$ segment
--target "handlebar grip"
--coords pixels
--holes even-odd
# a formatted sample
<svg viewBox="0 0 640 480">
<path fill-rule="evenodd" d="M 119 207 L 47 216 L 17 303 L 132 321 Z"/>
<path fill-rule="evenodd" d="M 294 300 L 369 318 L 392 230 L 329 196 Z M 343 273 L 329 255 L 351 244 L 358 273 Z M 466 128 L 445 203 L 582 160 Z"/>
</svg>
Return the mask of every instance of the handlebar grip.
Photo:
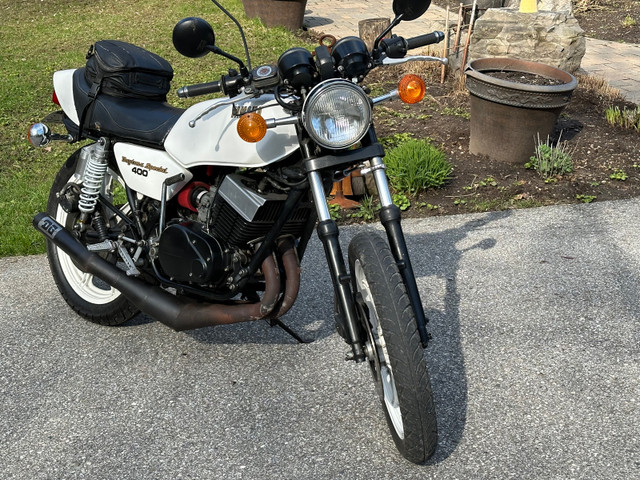
<svg viewBox="0 0 640 480">
<path fill-rule="evenodd" d="M 187 98 L 202 95 L 213 93 L 217 93 L 222 91 L 221 85 L 219 81 L 214 81 L 205 83 L 192 85 L 183 87 L 177 90 L 178 97 L 183 98 Z"/>
<path fill-rule="evenodd" d="M 434 32 L 406 39 L 407 47 L 408 50 L 432 44 L 438 43 L 444 39 L 445 37 L 444 33 L 440 31 L 434 31 Z"/>
</svg>

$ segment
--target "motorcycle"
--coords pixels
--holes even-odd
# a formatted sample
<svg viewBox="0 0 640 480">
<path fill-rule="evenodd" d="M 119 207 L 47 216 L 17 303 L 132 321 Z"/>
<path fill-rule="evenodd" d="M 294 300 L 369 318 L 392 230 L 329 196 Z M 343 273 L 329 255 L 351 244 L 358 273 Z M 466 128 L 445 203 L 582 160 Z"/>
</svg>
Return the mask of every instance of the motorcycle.
<svg viewBox="0 0 640 480">
<path fill-rule="evenodd" d="M 238 65 L 218 80 L 180 88 L 176 94 L 182 98 L 222 92 L 224 97 L 205 100 L 183 110 L 166 103 L 173 70 L 164 58 L 125 42 L 102 40 L 91 46 L 85 67 L 54 72 L 54 102 L 62 108 L 29 129 L 31 144 L 41 147 L 53 142 L 91 141 L 71 155 L 59 171 L 51 188 L 46 212 L 35 215 L 33 225 L 46 237 L 49 266 L 62 297 L 82 318 L 103 325 L 120 325 L 141 311 L 178 331 L 261 319 L 280 326 L 300 341 L 304 341 L 280 320 L 297 299 L 301 278 L 300 264 L 314 229 L 322 242 L 333 284 L 336 330 L 351 348 L 346 358 L 370 367 L 392 436 L 399 451 L 411 462 L 423 463 L 434 453 L 437 443 L 436 413 L 423 349 L 427 347 L 426 319 L 400 223 L 400 210 L 393 204 L 385 172 L 383 146 L 378 142 L 372 121 L 373 106 L 397 98 L 410 104 L 420 101 L 426 92 L 424 82 L 416 75 L 404 75 L 395 91 L 371 99 L 361 84 L 371 69 L 411 61 L 438 61 L 446 64 L 446 59 L 423 55 L 407 56 L 408 50 L 442 41 L 444 33 L 435 32 L 408 39 L 387 33 L 402 21 L 412 21 L 426 12 L 431 0 L 393 0 L 394 21 L 376 39 L 370 51 L 359 37 L 343 37 L 330 48 L 319 45 L 313 55 L 303 47 L 286 50 L 274 65 L 252 66 L 241 25 L 217 0 L 212 0 L 240 29 L 246 55 L 246 63 L 216 46 L 213 28 L 204 20 L 193 16 L 179 21 L 173 31 L 173 44 L 182 55 L 195 58 L 213 52 Z M 356 169 L 374 178 L 381 206 L 380 219 L 388 238 L 372 232 L 358 233 L 349 244 L 346 262 L 326 200 L 327 189 Z M 46 122 L 63 123 L 66 134 L 53 134 Z"/>
</svg>

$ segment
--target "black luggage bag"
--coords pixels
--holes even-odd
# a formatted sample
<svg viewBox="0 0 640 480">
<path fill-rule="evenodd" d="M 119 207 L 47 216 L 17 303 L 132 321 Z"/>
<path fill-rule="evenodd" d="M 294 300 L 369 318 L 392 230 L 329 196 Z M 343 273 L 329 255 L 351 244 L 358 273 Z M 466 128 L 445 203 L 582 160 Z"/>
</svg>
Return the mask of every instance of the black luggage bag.
<svg viewBox="0 0 640 480">
<path fill-rule="evenodd" d="M 87 61 L 85 71 L 85 78 L 92 87 L 91 92 L 94 97 L 99 93 L 117 97 L 166 101 L 166 95 L 170 89 L 170 83 L 173 76 L 173 70 L 169 62 L 159 56 L 140 47 L 125 42 L 114 40 L 101 40 L 91 46 L 87 55 Z"/>
</svg>

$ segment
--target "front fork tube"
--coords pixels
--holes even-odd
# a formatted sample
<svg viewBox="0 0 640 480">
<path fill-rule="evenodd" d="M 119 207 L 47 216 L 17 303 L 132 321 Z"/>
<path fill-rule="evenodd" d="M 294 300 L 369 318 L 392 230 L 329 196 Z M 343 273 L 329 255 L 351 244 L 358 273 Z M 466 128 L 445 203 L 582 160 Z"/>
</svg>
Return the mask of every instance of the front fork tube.
<svg viewBox="0 0 640 480">
<path fill-rule="evenodd" d="M 317 229 L 318 235 L 323 245 L 330 271 L 339 311 L 339 317 L 345 330 L 346 339 L 352 348 L 352 359 L 358 362 L 365 361 L 365 355 L 362 346 L 361 329 L 359 328 L 353 293 L 351 289 L 351 278 L 347 271 L 338 236 L 339 234 L 337 225 L 331 218 L 327 204 L 325 192 L 321 176 L 317 171 L 309 172 L 310 185 L 318 215 L 319 223 Z"/>
<path fill-rule="evenodd" d="M 374 157 L 371 161 L 371 168 L 381 203 L 380 220 L 386 231 L 389 243 L 405 285 L 416 320 L 422 344 L 426 348 L 429 339 L 426 327 L 427 320 L 425 316 L 404 236 L 400 222 L 401 217 L 399 208 L 393 204 L 382 158 Z"/>
</svg>

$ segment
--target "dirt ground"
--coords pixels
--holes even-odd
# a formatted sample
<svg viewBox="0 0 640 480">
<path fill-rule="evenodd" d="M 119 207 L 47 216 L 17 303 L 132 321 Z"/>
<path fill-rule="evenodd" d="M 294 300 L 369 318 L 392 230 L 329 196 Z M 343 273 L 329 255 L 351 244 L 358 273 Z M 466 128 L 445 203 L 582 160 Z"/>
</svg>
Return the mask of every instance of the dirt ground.
<svg viewBox="0 0 640 480">
<path fill-rule="evenodd" d="M 587 36 L 604 40 L 617 41 L 628 43 L 640 43 L 640 0 L 573 0 L 574 15 Z"/>
<path fill-rule="evenodd" d="M 613 127 L 606 122 L 605 111 L 608 106 L 635 107 L 590 81 L 589 77 L 578 77 L 579 83 L 568 106 L 563 111 L 556 125 L 555 138 L 561 137 L 571 155 L 574 168 L 572 173 L 545 181 L 534 171 L 517 164 L 507 164 L 469 153 L 470 119 L 470 100 L 465 88 L 461 88 L 457 78 L 448 78 L 444 85 L 439 83 L 439 69 L 427 73 L 427 95 L 421 103 L 410 107 L 398 102 L 386 103 L 383 108 L 376 107 L 375 120 L 379 138 L 401 133 L 410 133 L 419 138 L 428 138 L 445 152 L 453 166 L 451 181 L 443 188 L 430 190 L 411 200 L 412 206 L 404 213 L 404 217 L 462 213 L 630 198 L 640 195 L 640 135 L 637 131 Z M 623 27 L 618 22 L 628 13 L 640 21 L 640 0 L 609 0 L 598 2 L 590 0 L 592 7 L 581 14 L 580 23 L 584 21 L 586 34 L 611 40 L 640 42 L 639 26 Z M 378 88 L 391 88 L 398 77 L 397 72 L 388 72 L 384 76 L 374 71 L 367 77 L 368 83 Z M 433 0 L 436 4 L 444 6 L 447 1 L 458 4 L 457 0 Z M 613 26 L 605 29 L 607 23 Z"/>
</svg>

